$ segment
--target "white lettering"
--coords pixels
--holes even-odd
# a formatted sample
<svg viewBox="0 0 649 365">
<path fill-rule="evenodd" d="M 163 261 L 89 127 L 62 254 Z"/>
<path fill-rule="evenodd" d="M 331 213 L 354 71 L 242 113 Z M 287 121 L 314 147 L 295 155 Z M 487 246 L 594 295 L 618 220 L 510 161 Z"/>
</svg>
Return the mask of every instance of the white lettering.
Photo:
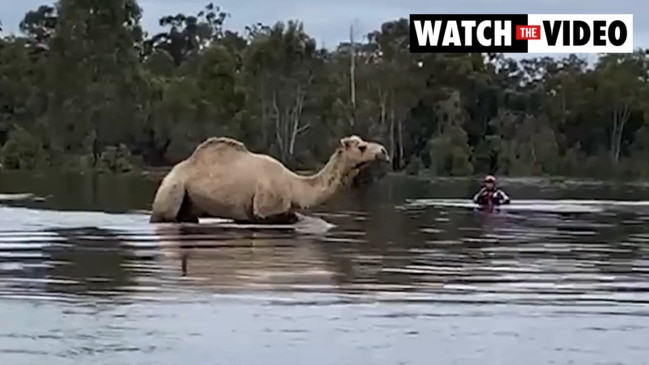
<svg viewBox="0 0 649 365">
<path fill-rule="evenodd" d="M 464 31 L 465 37 L 465 46 L 472 46 L 472 42 L 473 34 L 472 36 L 473 29 L 476 25 L 476 21 L 474 20 L 464 20 L 460 22 L 463 28 L 464 26 L 465 33 Z"/>
<path fill-rule="evenodd" d="M 423 21 L 423 28 L 422 25 L 422 21 L 416 19 L 414 22 L 417 39 L 420 46 L 427 46 L 425 45 L 437 46 L 438 44 L 441 25 L 441 21 L 438 20 L 434 21 L 434 28 L 431 21 Z"/>
<path fill-rule="evenodd" d="M 444 46 L 448 46 L 452 43 L 456 46 L 461 46 L 461 39 L 459 31 L 457 22 L 453 21 L 449 21 L 447 24 L 442 45 Z"/>
<path fill-rule="evenodd" d="M 528 53 L 633 53 L 633 14 L 528 14 L 528 24 L 538 26 L 540 31 L 537 35 L 541 39 L 528 42 Z"/>
<path fill-rule="evenodd" d="M 504 21 L 496 20 L 494 26 L 494 40 L 496 46 L 509 46 L 512 44 L 511 23 L 510 21 Z"/>
<path fill-rule="evenodd" d="M 526 14 L 527 21 L 517 15 L 433 14 L 410 14 L 410 48 L 413 53 L 420 53 L 449 50 L 456 51 L 465 47 L 478 52 L 489 52 L 499 48 L 501 52 L 556 53 L 633 53 L 633 14 Z"/>
<path fill-rule="evenodd" d="M 491 46 L 491 41 L 485 37 L 485 29 L 491 26 L 490 21 L 483 21 L 478 24 L 477 29 L 477 38 L 479 43 L 483 46 Z"/>
</svg>

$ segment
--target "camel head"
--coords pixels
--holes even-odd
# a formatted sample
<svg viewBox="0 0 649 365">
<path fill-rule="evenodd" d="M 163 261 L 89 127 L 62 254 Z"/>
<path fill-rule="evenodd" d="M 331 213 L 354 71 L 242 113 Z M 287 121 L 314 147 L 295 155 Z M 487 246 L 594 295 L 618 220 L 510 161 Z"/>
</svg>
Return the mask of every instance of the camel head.
<svg viewBox="0 0 649 365">
<path fill-rule="evenodd" d="M 391 161 L 385 147 L 378 143 L 365 141 L 356 135 L 342 138 L 340 141 L 340 146 L 338 149 L 346 168 L 360 170 L 365 168 L 377 161 L 387 162 Z"/>
</svg>

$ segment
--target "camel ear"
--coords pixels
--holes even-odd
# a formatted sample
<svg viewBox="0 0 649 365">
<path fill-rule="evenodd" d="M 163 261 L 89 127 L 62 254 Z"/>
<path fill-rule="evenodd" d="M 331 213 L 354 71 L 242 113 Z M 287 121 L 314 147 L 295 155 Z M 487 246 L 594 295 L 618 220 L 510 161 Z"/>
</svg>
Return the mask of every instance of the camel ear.
<svg viewBox="0 0 649 365">
<path fill-rule="evenodd" d="M 357 143 L 357 140 L 351 137 L 345 137 L 340 140 L 340 144 L 343 148 L 347 149 L 353 146 Z"/>
<path fill-rule="evenodd" d="M 350 143 L 349 138 L 345 137 L 340 139 L 340 146 L 345 149 L 348 148 Z"/>
</svg>

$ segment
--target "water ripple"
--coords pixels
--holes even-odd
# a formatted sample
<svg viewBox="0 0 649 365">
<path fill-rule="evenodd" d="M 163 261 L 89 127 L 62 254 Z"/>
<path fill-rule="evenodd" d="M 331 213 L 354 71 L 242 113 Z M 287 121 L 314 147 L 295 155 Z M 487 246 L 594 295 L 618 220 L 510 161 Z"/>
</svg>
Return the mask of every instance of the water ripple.
<svg viewBox="0 0 649 365">
<path fill-rule="evenodd" d="M 0 310 L 7 314 L 0 329 L 0 359 L 7 363 L 22 364 L 49 361 L 59 365 L 75 362 L 162 364 L 213 357 L 216 350 L 225 363 L 253 363 L 265 358 L 276 364 L 293 361 L 303 352 L 318 354 L 325 345 L 335 348 L 335 356 L 308 357 L 313 364 L 429 363 L 430 357 L 421 352 L 440 342 L 449 352 L 435 355 L 445 364 L 466 364 L 491 358 L 487 363 L 613 363 L 623 358 L 626 364 L 642 364 L 649 351 L 644 339 L 649 333 L 649 229 L 644 228 L 649 216 L 649 204 L 616 201 L 528 200 L 507 211 L 489 215 L 474 211 L 471 206 L 453 199 L 401 200 L 380 203 L 361 197 L 351 203 L 313 213 L 303 229 L 235 226 L 219 220 L 208 220 L 198 225 L 151 225 L 143 212 L 117 213 L 48 210 L 31 207 L 0 206 Z M 503 358 L 498 354 L 537 354 Z"/>
</svg>

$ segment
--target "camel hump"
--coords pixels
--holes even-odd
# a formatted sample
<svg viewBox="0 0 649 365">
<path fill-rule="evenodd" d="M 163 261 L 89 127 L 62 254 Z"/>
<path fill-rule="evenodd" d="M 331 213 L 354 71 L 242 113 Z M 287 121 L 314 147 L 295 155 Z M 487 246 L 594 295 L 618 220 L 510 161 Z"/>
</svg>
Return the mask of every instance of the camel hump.
<svg viewBox="0 0 649 365">
<path fill-rule="evenodd" d="M 209 137 L 197 146 L 193 152 L 193 156 L 200 156 L 204 154 L 213 154 L 215 153 L 220 154 L 232 152 L 238 152 L 249 153 L 249 151 L 243 142 L 227 137 Z"/>
</svg>

